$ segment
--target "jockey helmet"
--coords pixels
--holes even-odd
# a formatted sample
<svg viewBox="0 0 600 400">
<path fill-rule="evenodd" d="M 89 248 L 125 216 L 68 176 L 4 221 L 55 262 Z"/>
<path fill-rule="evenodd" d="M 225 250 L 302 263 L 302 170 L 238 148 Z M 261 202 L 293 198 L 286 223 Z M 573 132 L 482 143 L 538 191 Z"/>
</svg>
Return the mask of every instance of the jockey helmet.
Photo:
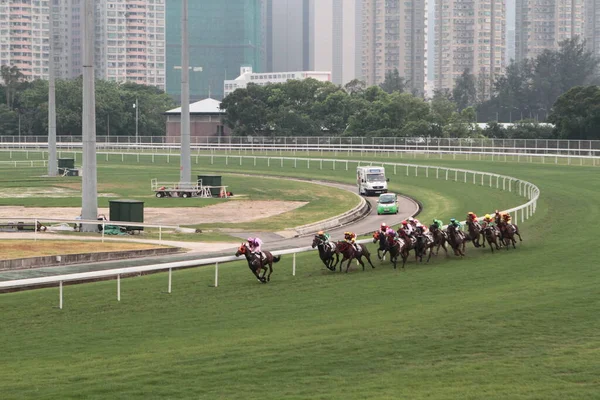
<svg viewBox="0 0 600 400">
<path fill-rule="evenodd" d="M 485 217 L 486 219 L 490 219 L 491 218 L 490 214 L 486 214 Z"/>
<path fill-rule="evenodd" d="M 417 228 L 423 227 L 423 225 L 422 224 L 418 222 L 416 225 Z"/>
<path fill-rule="evenodd" d="M 408 220 L 409 222 L 413 222 L 414 220 L 414 218 L 413 217 L 409 217 Z"/>
<path fill-rule="evenodd" d="M 255 238 L 251 237 L 250 236 L 247 240 L 248 242 L 253 243 L 255 240 Z"/>
<path fill-rule="evenodd" d="M 452 223 L 457 221 L 453 218 L 451 218 L 450 221 Z"/>
<path fill-rule="evenodd" d="M 391 235 L 396 233 L 394 229 L 390 228 L 389 227 L 386 231 L 386 234 Z"/>
<path fill-rule="evenodd" d="M 382 222 L 381 225 L 381 227 L 387 227 L 387 224 L 384 222 Z"/>
<path fill-rule="evenodd" d="M 405 219 L 403 222 L 402 220 L 402 225 L 407 225 L 408 223 Z"/>
<path fill-rule="evenodd" d="M 322 230 L 318 232 L 317 235 L 322 236 L 320 235 L 324 235 L 324 230 L 323 232 Z"/>
<path fill-rule="evenodd" d="M 476 215 L 472 212 L 468 212 L 468 215 L 471 216 Z"/>
</svg>

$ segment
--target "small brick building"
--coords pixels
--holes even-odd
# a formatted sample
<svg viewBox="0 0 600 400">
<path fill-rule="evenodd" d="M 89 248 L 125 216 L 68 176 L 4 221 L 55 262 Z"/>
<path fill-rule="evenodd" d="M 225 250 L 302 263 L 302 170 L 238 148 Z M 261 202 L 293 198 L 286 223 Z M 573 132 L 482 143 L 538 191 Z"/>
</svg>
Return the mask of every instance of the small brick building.
<svg viewBox="0 0 600 400">
<path fill-rule="evenodd" d="M 203 100 L 190 104 L 190 135 L 192 143 L 196 142 L 195 137 L 207 137 L 230 136 L 230 129 L 223 125 L 222 118 L 226 111 L 220 110 L 220 101 L 210 98 Z M 166 134 L 168 143 L 179 143 L 181 130 L 181 107 L 164 112 L 167 118 L 166 123 Z"/>
</svg>

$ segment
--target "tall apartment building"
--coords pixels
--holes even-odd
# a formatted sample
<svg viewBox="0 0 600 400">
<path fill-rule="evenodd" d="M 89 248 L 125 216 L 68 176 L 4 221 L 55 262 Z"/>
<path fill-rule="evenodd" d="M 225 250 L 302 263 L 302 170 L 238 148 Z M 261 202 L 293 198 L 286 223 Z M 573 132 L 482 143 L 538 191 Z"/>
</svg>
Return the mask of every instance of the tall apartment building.
<svg viewBox="0 0 600 400">
<path fill-rule="evenodd" d="M 332 71 L 332 79 L 334 83 L 343 84 L 361 76 L 361 48 L 362 0 L 267 0 L 267 71 L 272 72 L 299 71 L 315 70 L 320 71 Z"/>
<path fill-rule="evenodd" d="M 103 0 L 96 3 L 96 76 L 103 79 L 121 82 L 132 82 L 165 88 L 165 0 Z"/>
<path fill-rule="evenodd" d="M 532 4 L 531 0 L 516 0 L 515 37 L 515 60 L 520 61 L 527 58 L 534 58 L 545 49 L 556 49 L 561 41 L 583 34 L 584 20 L 584 5 L 583 0 L 550 0 L 538 1 Z"/>
<path fill-rule="evenodd" d="M 456 79 L 467 69 L 490 87 L 496 75 L 503 73 L 506 62 L 506 12 L 504 0 L 437 0 L 435 4 L 435 40 L 434 83 L 436 90 L 453 88 Z"/>
<path fill-rule="evenodd" d="M 428 21 L 427 0 L 402 1 L 398 0 L 363 0 L 363 16 L 362 33 L 363 39 L 362 62 L 362 74 L 368 85 L 375 85 L 384 81 L 387 72 L 397 69 L 413 92 L 423 95 L 425 82 L 427 78 L 427 43 Z"/>
<path fill-rule="evenodd" d="M 266 37 L 266 0 L 190 0 L 188 8 L 190 60 L 190 97 L 192 101 L 200 100 L 209 97 L 219 99 L 223 98 L 223 81 L 236 78 L 242 65 L 250 65 L 256 72 L 263 72 L 265 68 L 266 51 L 265 47 Z M 167 0 L 167 92 L 179 100 L 181 93 L 181 20 L 182 12 L 180 0 Z"/>
<path fill-rule="evenodd" d="M 309 69 L 316 71 L 331 71 L 333 83 L 344 84 L 356 78 L 361 78 L 361 60 L 362 38 L 361 34 L 362 12 L 362 5 L 360 0 L 310 0 L 309 9 L 310 16 L 309 27 Z"/>
<path fill-rule="evenodd" d="M 48 74 L 49 42 L 49 25 L 48 21 L 49 11 L 49 1 L 26 1 L 0 0 L 0 65 L 17 66 L 27 79 L 46 78 Z"/>
<path fill-rule="evenodd" d="M 60 78 L 73 78 L 82 74 L 81 64 L 83 48 L 83 0 L 35 0 L 0 0 L 0 64 L 13 65 L 18 67 L 27 79 L 48 79 L 48 73 L 50 29 L 49 20 L 51 9 L 53 13 L 53 29 L 54 57 L 56 76 Z M 165 31 L 164 0 L 96 0 L 96 61 L 96 74 L 98 78 L 122 82 L 129 81 L 156 86 L 165 89 Z"/>
<path fill-rule="evenodd" d="M 597 57 L 600 57 L 600 0 L 585 0 L 585 18 L 584 25 L 585 29 L 584 34 L 587 46 Z"/>
<path fill-rule="evenodd" d="M 270 72 L 289 71 L 298 71 L 309 70 L 309 66 L 310 14 L 310 0 L 267 0 L 266 52 L 266 71 Z"/>
</svg>

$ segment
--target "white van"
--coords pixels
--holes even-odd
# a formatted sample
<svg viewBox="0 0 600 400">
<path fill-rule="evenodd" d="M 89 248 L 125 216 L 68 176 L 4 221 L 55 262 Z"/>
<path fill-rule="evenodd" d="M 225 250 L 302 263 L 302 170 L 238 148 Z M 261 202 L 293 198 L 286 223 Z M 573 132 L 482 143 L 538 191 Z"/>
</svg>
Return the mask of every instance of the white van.
<svg viewBox="0 0 600 400">
<path fill-rule="evenodd" d="M 387 193 L 388 189 L 387 183 L 390 179 L 386 179 L 384 167 L 367 166 L 369 167 L 357 167 L 357 183 L 359 194 L 369 195 Z"/>
</svg>

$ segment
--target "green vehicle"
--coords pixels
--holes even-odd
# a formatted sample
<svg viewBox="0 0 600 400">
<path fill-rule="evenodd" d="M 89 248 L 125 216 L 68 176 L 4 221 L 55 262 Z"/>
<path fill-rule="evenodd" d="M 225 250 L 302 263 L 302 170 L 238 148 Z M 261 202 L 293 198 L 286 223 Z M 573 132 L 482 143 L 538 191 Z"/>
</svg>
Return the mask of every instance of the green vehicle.
<svg viewBox="0 0 600 400">
<path fill-rule="evenodd" d="M 398 214 L 398 206 L 397 195 L 394 193 L 385 193 L 380 195 L 378 200 L 377 207 L 377 215 L 386 214 Z"/>
</svg>

